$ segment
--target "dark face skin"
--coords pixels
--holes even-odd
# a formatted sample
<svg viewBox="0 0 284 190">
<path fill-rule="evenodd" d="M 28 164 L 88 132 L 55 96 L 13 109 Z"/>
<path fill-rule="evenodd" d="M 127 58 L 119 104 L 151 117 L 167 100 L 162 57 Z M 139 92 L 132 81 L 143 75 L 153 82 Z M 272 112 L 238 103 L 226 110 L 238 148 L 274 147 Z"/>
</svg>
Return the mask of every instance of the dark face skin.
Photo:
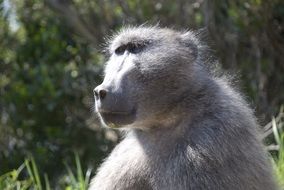
<svg viewBox="0 0 284 190">
<path fill-rule="evenodd" d="M 169 107 L 175 105 L 175 101 L 178 100 L 180 95 L 185 91 L 184 87 L 188 76 L 182 73 L 189 68 L 188 60 L 192 60 L 192 47 L 186 47 L 182 40 L 180 33 L 171 33 L 166 38 L 156 33 L 150 34 L 144 34 L 144 36 L 152 36 L 151 39 L 147 38 L 140 38 L 135 34 L 128 34 L 127 39 L 122 35 L 116 38 L 113 42 L 110 50 L 111 56 L 106 65 L 105 72 L 105 77 L 103 83 L 96 87 L 94 91 L 95 97 L 95 104 L 96 110 L 104 124 L 108 126 L 117 128 L 121 127 L 130 126 L 135 123 L 146 123 L 154 120 L 158 120 L 162 116 L 166 117 Z M 177 75 L 182 76 L 177 79 Z"/>
</svg>

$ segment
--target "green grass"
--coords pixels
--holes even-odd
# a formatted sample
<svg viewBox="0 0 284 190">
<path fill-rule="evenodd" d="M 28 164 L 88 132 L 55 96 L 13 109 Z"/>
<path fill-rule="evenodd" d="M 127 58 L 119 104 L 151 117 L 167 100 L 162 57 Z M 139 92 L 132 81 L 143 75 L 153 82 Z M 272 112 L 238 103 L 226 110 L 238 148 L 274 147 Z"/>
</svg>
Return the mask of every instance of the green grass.
<svg viewBox="0 0 284 190">
<path fill-rule="evenodd" d="M 24 162 L 20 167 L 0 176 L 0 190 L 24 190 L 28 189 L 39 190 L 52 190 L 47 174 L 40 175 L 37 166 L 32 156 L 24 161 Z M 66 164 L 66 168 L 67 174 L 63 178 L 63 186 L 59 189 L 72 190 L 87 190 L 88 185 L 90 181 L 91 169 L 88 169 L 85 175 L 83 175 L 83 171 L 81 165 L 78 154 L 75 154 L 76 173 L 73 172 L 70 167 Z"/>
<path fill-rule="evenodd" d="M 24 190 L 28 189 L 41 190 L 52 190 L 47 174 L 41 174 L 38 169 L 35 161 L 32 157 L 28 157 L 20 167 L 0 176 L 0 190 Z M 264 140 L 269 142 L 267 148 L 271 154 L 272 161 L 274 168 L 277 180 L 281 186 L 279 187 L 284 187 L 284 130 L 283 132 L 284 124 L 284 112 L 282 107 L 277 117 L 273 117 L 270 123 L 267 124 L 264 128 Z M 83 169 L 82 169 L 78 154 L 75 154 L 75 161 L 76 171 L 74 172 L 69 165 L 65 163 L 66 173 L 63 178 L 63 184 L 61 181 L 60 189 L 71 190 L 86 190 L 90 181 L 91 169 L 88 169 L 84 175 Z"/>
<path fill-rule="evenodd" d="M 278 151 L 276 155 L 273 160 L 275 171 L 277 178 L 278 181 L 280 185 L 280 187 L 284 187 L 284 133 L 283 129 L 284 125 L 284 116 L 283 107 L 282 107 L 279 114 L 277 118 L 272 118 L 271 125 L 272 123 L 272 129 L 275 142 L 276 147 Z"/>
<path fill-rule="evenodd" d="M 281 144 L 278 145 L 280 145 L 280 149 L 278 153 L 279 154 L 277 158 L 275 160 L 274 158 L 275 162 L 275 168 L 277 179 L 281 187 L 284 187 L 284 136 L 282 132 L 281 139 Z"/>
<path fill-rule="evenodd" d="M 266 143 L 267 145 L 267 149 L 271 154 L 271 159 L 275 173 L 276 179 L 278 182 L 280 187 L 284 190 L 284 107 L 282 106 L 279 113 L 277 117 L 273 117 L 270 123 L 269 123 L 263 128 L 264 130 L 263 139 Z"/>
</svg>

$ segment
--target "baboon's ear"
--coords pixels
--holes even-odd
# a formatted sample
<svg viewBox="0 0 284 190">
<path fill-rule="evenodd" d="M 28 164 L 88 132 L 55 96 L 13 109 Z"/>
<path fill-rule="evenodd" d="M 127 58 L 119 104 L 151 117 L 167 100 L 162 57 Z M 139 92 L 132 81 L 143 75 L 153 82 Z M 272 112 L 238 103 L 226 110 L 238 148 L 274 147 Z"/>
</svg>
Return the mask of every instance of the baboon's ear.
<svg viewBox="0 0 284 190">
<path fill-rule="evenodd" d="M 179 40 L 184 46 L 188 47 L 188 51 L 190 55 L 191 55 L 193 60 L 195 60 L 197 58 L 198 54 L 198 40 L 193 32 L 189 31 L 186 32 L 181 34 Z"/>
</svg>

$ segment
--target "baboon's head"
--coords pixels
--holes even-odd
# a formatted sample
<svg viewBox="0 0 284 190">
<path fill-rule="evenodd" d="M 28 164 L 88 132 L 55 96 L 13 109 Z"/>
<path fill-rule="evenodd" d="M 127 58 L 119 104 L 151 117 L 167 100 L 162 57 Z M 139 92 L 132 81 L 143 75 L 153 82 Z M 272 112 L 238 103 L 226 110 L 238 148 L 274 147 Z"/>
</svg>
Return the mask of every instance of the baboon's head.
<svg viewBox="0 0 284 190">
<path fill-rule="evenodd" d="M 195 74 L 195 63 L 198 56 L 198 41 L 192 32 L 180 32 L 169 29 L 165 29 L 156 27 L 140 27 L 136 28 L 126 28 L 119 32 L 113 39 L 110 44 L 108 49 L 110 57 L 106 64 L 104 82 L 94 89 L 95 99 L 95 106 L 97 112 L 105 124 L 112 127 L 134 127 L 133 123 L 137 127 L 144 127 L 148 124 L 153 126 L 161 124 L 172 116 L 169 114 L 176 108 L 185 97 L 189 95 L 188 91 L 192 90 L 190 84 Z"/>
</svg>

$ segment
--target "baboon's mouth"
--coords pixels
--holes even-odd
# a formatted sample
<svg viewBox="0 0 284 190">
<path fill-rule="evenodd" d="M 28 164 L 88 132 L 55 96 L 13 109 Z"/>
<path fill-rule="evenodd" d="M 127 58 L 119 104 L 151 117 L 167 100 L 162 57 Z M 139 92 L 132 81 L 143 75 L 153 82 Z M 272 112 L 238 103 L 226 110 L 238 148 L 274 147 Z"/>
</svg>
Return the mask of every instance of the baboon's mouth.
<svg viewBox="0 0 284 190">
<path fill-rule="evenodd" d="M 112 114 L 123 115 L 127 115 L 131 114 L 131 112 L 123 111 L 113 111 L 103 110 L 99 110 L 99 113 L 102 114 Z"/>
<path fill-rule="evenodd" d="M 115 111 L 103 110 L 99 110 L 99 114 L 100 114 L 105 123 L 111 127 L 115 125 L 120 126 L 126 125 L 130 124 L 134 122 L 136 118 L 136 110 L 134 109 L 131 111 Z"/>
</svg>

